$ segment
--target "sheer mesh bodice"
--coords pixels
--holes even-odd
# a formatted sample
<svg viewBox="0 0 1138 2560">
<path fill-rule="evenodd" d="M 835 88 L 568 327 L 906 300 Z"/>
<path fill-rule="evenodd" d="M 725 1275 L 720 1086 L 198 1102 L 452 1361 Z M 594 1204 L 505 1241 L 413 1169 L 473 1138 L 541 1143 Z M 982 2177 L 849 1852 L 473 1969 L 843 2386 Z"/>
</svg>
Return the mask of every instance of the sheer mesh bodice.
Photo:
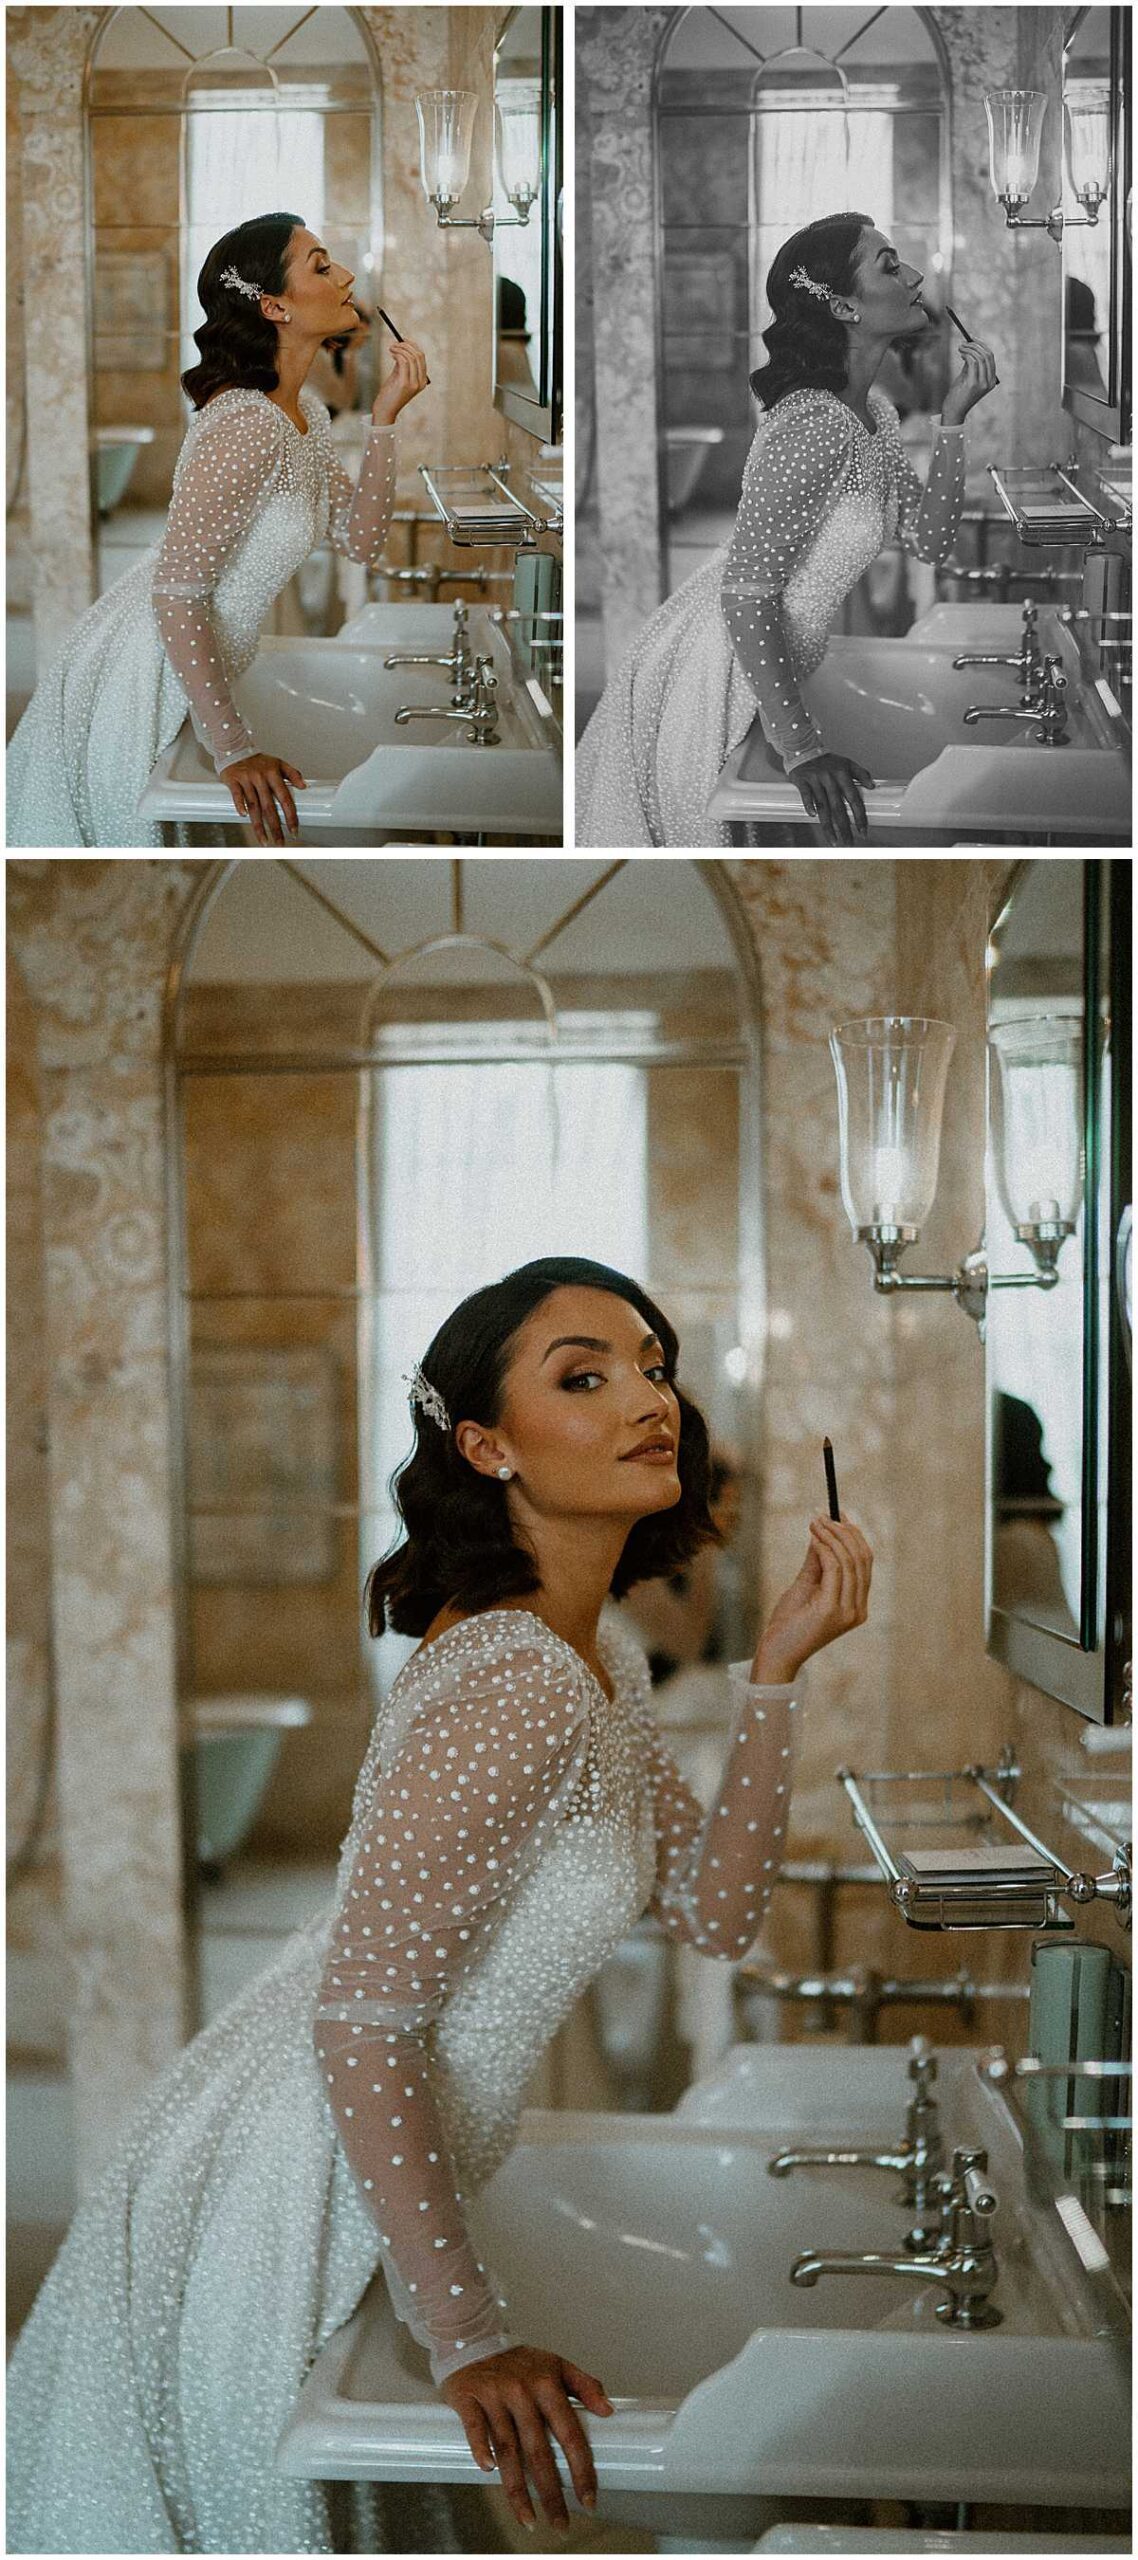
<svg viewBox="0 0 1138 2560">
<path fill-rule="evenodd" d="M 788 396 L 761 422 L 750 450 L 736 524 L 723 573 L 721 604 L 733 647 L 756 696 L 764 731 L 789 770 L 824 748 L 798 687 L 822 660 L 832 622 L 846 594 L 893 535 L 920 559 L 940 560 L 950 548 L 964 497 L 964 429 L 940 429 L 934 443 L 927 486 L 923 486 L 904 452 L 896 410 L 883 394 L 871 388 L 868 401 L 877 423 L 873 435 L 834 393 L 805 390 Z"/>
<path fill-rule="evenodd" d="M 736 1957 L 754 1938 L 777 1870 L 790 1797 L 795 1691 L 749 1688 L 746 1665 L 730 1671 L 738 1707 L 719 1797 L 706 1815 L 672 1763 L 654 1719 L 644 1656 L 626 1625 L 606 1613 L 598 1645 L 612 1693 L 528 1609 L 470 1618 L 411 1657 L 382 1707 L 361 1773 L 334 1899 L 159 2077 L 73 2223 L 16 2346 L 8 2373 L 8 2548 L 28 2552 L 452 2551 L 464 2545 L 444 2489 L 359 2485 L 349 2538 L 325 2483 L 286 2475 L 275 2454 L 307 2370 L 381 2268 L 393 2303 L 442 2375 L 510 2340 L 508 2311 L 466 2233 L 464 2211 L 511 2145 L 532 2070 L 582 1988 L 646 1907 L 691 1947 Z M 545 2336 L 528 2342 L 558 2350 L 559 2302 L 550 2298 Z"/>
<path fill-rule="evenodd" d="M 893 404 L 875 388 L 868 399 L 878 424 L 872 436 L 837 395 L 816 390 L 792 394 L 761 420 L 750 450 L 733 541 L 684 582 L 653 615 L 609 685 L 578 746 L 576 768 L 577 843 L 608 848 L 654 845 L 698 846 L 726 840 L 707 820 L 708 803 L 723 765 L 760 712 L 764 733 L 790 769 L 825 746 L 802 699 L 801 685 L 820 664 L 839 605 L 887 542 L 895 538 L 923 560 L 944 558 L 951 546 L 965 492 L 964 430 L 938 430 L 925 487 L 907 458 Z"/>
<path fill-rule="evenodd" d="M 232 700 L 229 684 L 254 655 L 260 630 L 272 602 L 326 531 L 336 547 L 361 562 L 379 556 L 395 492 L 395 435 L 392 427 L 370 427 L 357 484 L 353 484 L 335 455 L 327 409 L 305 386 L 299 400 L 309 426 L 305 435 L 266 394 L 241 388 L 220 393 L 194 418 L 179 456 L 167 526 L 153 575 L 153 608 L 166 653 L 186 692 L 195 726 L 219 770 L 254 750 L 254 741 Z"/>
<path fill-rule="evenodd" d="M 415 1655 L 395 1686 L 361 1777 L 316 2020 L 317 2053 L 346 2153 L 378 2219 L 391 2298 L 430 2353 L 437 2377 L 508 2342 L 499 2297 L 465 2235 L 461 2201 L 482 2185 L 511 2143 L 525 2087 L 542 2052 L 579 1992 L 626 1929 L 650 1904 L 670 1929 L 710 1955 L 740 1955 L 755 1937 L 774 1874 L 789 1792 L 791 1690 L 747 1694 L 717 1806 L 707 1818 L 668 1755 L 652 1713 L 643 1654 L 617 1621 L 601 1637 L 614 1692 L 610 1701 L 578 1655 L 528 1610 L 494 1610 L 460 1624 Z"/>
<path fill-rule="evenodd" d="M 357 485 L 338 461 L 327 410 L 307 385 L 299 393 L 306 433 L 261 392 L 242 388 L 221 393 L 191 420 L 179 455 L 164 539 L 90 606 L 41 680 L 9 746 L 7 762 L 7 842 L 20 847 L 139 846 L 159 843 L 159 831 L 138 818 L 138 802 L 155 762 L 188 716 L 218 771 L 257 747 L 233 700 L 232 683 L 252 661 L 269 608 L 317 542 L 326 537 L 356 560 L 375 560 L 381 551 L 396 489 L 395 430 L 370 427 Z"/>
</svg>

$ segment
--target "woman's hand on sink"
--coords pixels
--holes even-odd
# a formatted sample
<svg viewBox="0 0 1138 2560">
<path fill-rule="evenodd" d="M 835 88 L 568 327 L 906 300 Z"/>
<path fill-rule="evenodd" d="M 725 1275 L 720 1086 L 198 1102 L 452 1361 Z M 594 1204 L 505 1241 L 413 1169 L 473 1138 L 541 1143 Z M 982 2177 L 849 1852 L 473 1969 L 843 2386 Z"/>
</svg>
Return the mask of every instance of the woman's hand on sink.
<svg viewBox="0 0 1138 2560">
<path fill-rule="evenodd" d="M 256 752 L 223 768 L 222 778 L 229 787 L 238 814 L 250 824 L 255 840 L 259 843 L 284 844 L 277 807 L 278 802 L 290 834 L 298 834 L 298 820 L 290 784 L 305 790 L 306 782 L 300 771 L 280 759 Z"/>
<path fill-rule="evenodd" d="M 596 2475 L 588 2440 L 571 2404 L 571 2395 L 597 2416 L 613 2415 L 613 2405 L 597 2379 L 554 2353 L 518 2346 L 475 2361 L 447 2376 L 439 2386 L 441 2395 L 460 2417 L 476 2461 L 484 2471 L 496 2467 L 512 2511 L 525 2528 L 533 2530 L 535 2519 L 526 2481 L 527 2469 L 551 2526 L 568 2528 L 568 2513 L 550 2442 L 551 2434 L 562 2448 L 579 2502 L 590 2509 L 596 2502 Z"/>
<path fill-rule="evenodd" d="M 866 812 L 858 784 L 875 789 L 875 780 L 866 768 L 846 757 L 826 752 L 799 763 L 790 776 L 798 788 L 808 814 L 819 823 L 824 843 L 852 843 L 867 836 Z"/>
</svg>

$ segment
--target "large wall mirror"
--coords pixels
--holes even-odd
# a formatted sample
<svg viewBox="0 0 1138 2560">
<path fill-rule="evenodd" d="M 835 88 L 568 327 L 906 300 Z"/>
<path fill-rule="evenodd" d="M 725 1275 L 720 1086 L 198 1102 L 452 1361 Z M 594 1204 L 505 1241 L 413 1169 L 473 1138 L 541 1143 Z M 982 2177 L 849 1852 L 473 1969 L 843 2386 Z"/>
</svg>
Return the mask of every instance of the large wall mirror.
<svg viewBox="0 0 1138 2560">
<path fill-rule="evenodd" d="M 1129 441 L 1131 422 L 1130 232 L 1132 169 L 1131 108 L 1132 14 L 1129 8 L 1093 7 L 1076 10 L 1065 24 L 1063 64 L 1064 211 L 1075 218 L 1063 231 L 1063 405 L 1078 419 L 1115 444 Z M 1095 224 L 1084 224 L 1076 189 L 1085 153 L 1096 163 L 1105 136 L 1107 191 Z"/>
<path fill-rule="evenodd" d="M 869 206 L 902 254 L 926 275 L 930 300 L 951 292 L 953 241 L 948 133 L 948 81 L 933 12 L 902 6 L 856 12 L 824 8 L 696 6 L 669 12 L 654 82 L 658 220 L 658 441 L 662 547 L 669 593 L 729 536 L 756 417 L 748 375 L 767 358 L 760 333 L 771 323 L 764 282 L 777 248 L 794 230 L 840 205 Z M 936 331 L 926 349 L 889 354 L 880 382 L 903 416 L 938 412 L 945 387 L 945 331 Z M 877 583 L 895 602 L 895 576 L 878 568 Z M 863 601 L 873 630 L 872 580 L 866 578 Z M 890 604 L 889 629 L 903 625 Z"/>
<path fill-rule="evenodd" d="M 733 895 L 714 864 L 671 863 L 665 899 L 650 867 L 628 862 L 395 860 L 211 865 L 169 1009 L 170 1110 L 178 1179 L 173 1314 L 181 1556 L 181 1707 L 193 1894 L 205 2014 L 275 1927 L 299 1925 L 330 1893 L 372 1715 L 414 1640 L 365 1638 L 360 1605 L 365 1572 L 397 1532 L 387 1483 L 412 1444 L 404 1378 L 446 1312 L 468 1291 L 538 1253 L 579 1251 L 640 1274 L 678 1325 L 686 1379 L 711 1421 L 725 1547 L 706 1551 L 674 1585 L 644 1585 L 628 1599 L 677 1722 L 724 1724 L 723 1664 L 751 1648 L 757 1572 L 757 1391 L 763 1335 L 756 999 L 745 937 L 736 946 Z"/>
<path fill-rule="evenodd" d="M 989 1124 L 986 1179 L 986 1243 L 990 1270 L 1001 1275 L 1052 1266 L 1050 1285 L 992 1289 L 986 1318 L 988 1648 L 1033 1684 L 1099 1721 L 1109 1720 L 1120 1689 L 1129 1631 L 1121 1616 L 1129 1494 L 1123 1446 L 1129 1371 L 1129 1317 L 1119 1256 L 1128 1196 L 1126 1131 L 1128 1026 L 1115 983 L 1129 945 L 1121 909 L 1130 887 L 1123 864 L 1035 861 L 1020 865 L 990 932 L 988 984 Z"/>
<path fill-rule="evenodd" d="M 92 386 L 92 510 L 99 527 L 102 584 L 161 535 L 189 410 L 178 377 L 198 357 L 192 333 L 202 320 L 195 282 L 209 246 L 232 225 L 273 207 L 295 211 L 355 274 L 363 308 L 382 298 L 383 220 L 380 69 L 362 13 L 345 8 L 180 6 L 108 10 L 88 67 L 86 92 L 88 305 Z M 310 380 L 336 417 L 365 416 L 376 388 L 370 341 L 349 358 L 322 349 Z"/>
<path fill-rule="evenodd" d="M 494 104 L 496 159 L 504 216 L 496 221 L 493 241 L 494 339 L 494 397 L 497 408 L 532 435 L 548 442 L 561 434 L 561 97 L 562 11 L 549 7 L 524 6 L 511 10 L 499 30 L 494 57 Z M 516 208 L 533 187 L 533 200 L 524 223 L 511 215 L 505 189 Z"/>
</svg>

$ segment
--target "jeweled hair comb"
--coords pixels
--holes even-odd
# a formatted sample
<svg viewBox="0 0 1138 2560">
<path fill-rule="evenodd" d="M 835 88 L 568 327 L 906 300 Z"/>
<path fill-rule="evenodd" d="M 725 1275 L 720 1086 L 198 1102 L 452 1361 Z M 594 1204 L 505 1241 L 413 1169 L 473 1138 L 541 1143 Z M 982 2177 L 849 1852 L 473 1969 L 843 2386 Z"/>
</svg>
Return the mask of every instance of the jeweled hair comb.
<svg viewBox="0 0 1138 2560">
<path fill-rule="evenodd" d="M 230 265 L 220 273 L 220 284 L 231 288 L 252 299 L 260 300 L 263 287 L 242 277 L 234 266 Z"/>
<path fill-rule="evenodd" d="M 832 305 L 833 297 L 830 289 L 825 284 L 809 275 L 803 266 L 799 265 L 790 273 L 789 280 L 790 284 L 800 286 L 814 296 Z"/>
<path fill-rule="evenodd" d="M 402 1374 L 409 1390 L 409 1402 L 412 1408 L 419 1407 L 446 1433 L 451 1429 L 450 1419 L 445 1403 L 439 1392 L 426 1377 L 420 1365 L 416 1363 L 412 1371 Z"/>
</svg>

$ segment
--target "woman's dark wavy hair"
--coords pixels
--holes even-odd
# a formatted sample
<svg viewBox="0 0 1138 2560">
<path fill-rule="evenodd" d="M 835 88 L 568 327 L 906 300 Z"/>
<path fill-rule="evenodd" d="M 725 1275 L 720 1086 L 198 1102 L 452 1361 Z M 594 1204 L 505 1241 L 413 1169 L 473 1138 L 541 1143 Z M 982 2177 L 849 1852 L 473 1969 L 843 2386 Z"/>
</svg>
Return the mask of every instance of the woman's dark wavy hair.
<svg viewBox="0 0 1138 2560">
<path fill-rule="evenodd" d="M 579 1257 L 548 1257 L 528 1263 L 466 1298 L 443 1323 L 423 1357 L 423 1371 L 442 1397 L 453 1422 L 470 1419 L 491 1427 L 499 1417 L 504 1382 L 519 1328 L 552 1291 L 566 1285 L 602 1289 L 632 1304 L 659 1338 L 680 1410 L 679 1472 L 682 1491 L 678 1505 L 633 1524 L 609 1587 L 617 1599 L 639 1581 L 672 1573 L 703 1545 L 720 1540 L 708 1507 L 710 1456 L 706 1425 L 699 1410 L 675 1385 L 678 1339 L 666 1317 L 638 1284 L 610 1267 Z M 541 1588 L 533 1553 L 514 1541 L 504 1484 L 478 1474 L 455 1447 L 453 1429 L 445 1432 L 416 1405 L 414 1451 L 391 1481 L 407 1538 L 373 1567 L 364 1589 L 369 1631 L 379 1636 L 387 1625 L 405 1634 L 422 1635 L 445 1605 L 476 1612 Z"/>
<path fill-rule="evenodd" d="M 770 361 L 750 375 L 751 390 L 768 412 L 792 392 L 806 387 L 841 392 L 848 381 L 848 349 L 845 326 L 822 299 L 789 282 L 792 270 L 801 264 L 809 275 L 846 297 L 854 293 L 857 244 L 862 230 L 872 225 L 873 216 L 857 212 L 844 212 L 819 219 L 796 232 L 778 251 L 767 274 L 766 289 L 774 320 L 762 333 Z"/>
<path fill-rule="evenodd" d="M 203 325 L 193 333 L 201 361 L 181 375 L 181 386 L 198 411 L 221 388 L 247 387 L 270 393 L 278 387 L 277 327 L 262 314 L 259 303 L 220 281 L 222 271 L 230 265 L 248 282 L 257 284 L 262 292 L 279 296 L 286 288 L 288 250 L 293 231 L 304 226 L 300 215 L 277 211 L 245 222 L 225 234 L 209 251 L 199 275 L 197 290 L 206 317 Z"/>
</svg>

